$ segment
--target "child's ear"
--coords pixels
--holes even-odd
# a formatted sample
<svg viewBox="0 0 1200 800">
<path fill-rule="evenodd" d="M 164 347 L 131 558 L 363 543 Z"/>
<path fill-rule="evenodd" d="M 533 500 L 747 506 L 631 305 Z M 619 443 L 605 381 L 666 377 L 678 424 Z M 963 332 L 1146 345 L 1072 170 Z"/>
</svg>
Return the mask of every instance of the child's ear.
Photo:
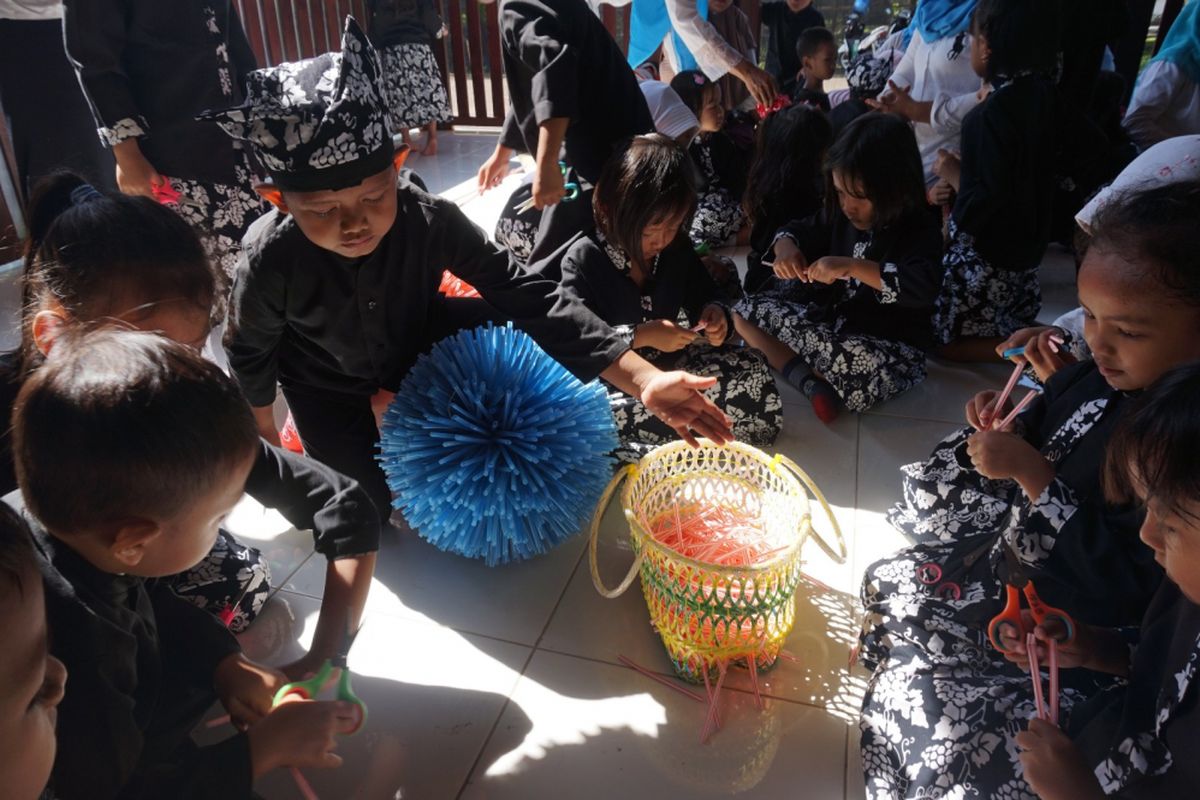
<svg viewBox="0 0 1200 800">
<path fill-rule="evenodd" d="M 275 186 L 268 184 L 255 184 L 254 189 L 257 194 L 286 215 L 289 211 L 281 190 Z"/>
<path fill-rule="evenodd" d="M 60 310 L 41 310 L 35 315 L 31 325 L 31 333 L 34 345 L 43 356 L 48 354 L 55 340 L 65 327 L 67 322 L 65 314 Z"/>
<path fill-rule="evenodd" d="M 396 149 L 393 159 L 393 164 L 396 170 L 398 171 L 402 169 L 411 151 L 410 145 L 404 144 L 400 144 Z"/>
<path fill-rule="evenodd" d="M 115 524 L 110 533 L 110 538 L 108 547 L 110 555 L 119 563 L 130 569 L 135 568 L 144 559 L 146 546 L 162 534 L 162 529 L 156 522 L 143 518 L 131 518 Z"/>
</svg>

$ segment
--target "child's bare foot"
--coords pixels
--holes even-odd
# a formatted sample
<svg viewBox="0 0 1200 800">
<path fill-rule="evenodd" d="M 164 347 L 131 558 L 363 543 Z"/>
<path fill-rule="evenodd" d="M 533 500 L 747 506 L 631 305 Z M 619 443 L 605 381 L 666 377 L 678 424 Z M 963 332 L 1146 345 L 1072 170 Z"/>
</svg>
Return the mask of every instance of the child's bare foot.
<svg viewBox="0 0 1200 800">
<path fill-rule="evenodd" d="M 432 136 L 428 136 L 424 147 L 421 151 L 423 155 L 430 156 L 434 156 L 437 154 L 438 146 L 437 139 Z"/>
</svg>

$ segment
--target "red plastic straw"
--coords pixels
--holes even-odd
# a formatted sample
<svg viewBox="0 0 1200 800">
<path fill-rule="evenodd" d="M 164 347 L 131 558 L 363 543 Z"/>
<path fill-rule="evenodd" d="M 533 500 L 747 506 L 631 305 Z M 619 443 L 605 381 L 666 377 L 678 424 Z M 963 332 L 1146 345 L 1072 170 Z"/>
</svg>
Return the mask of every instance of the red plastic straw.
<svg viewBox="0 0 1200 800">
<path fill-rule="evenodd" d="M 678 692 L 698 702 L 705 702 L 704 698 L 699 695 L 676 684 L 663 677 L 656 674 L 637 664 L 625 656 L 619 654 L 618 659 L 621 663 L 640 673 L 644 676 Z"/>
</svg>

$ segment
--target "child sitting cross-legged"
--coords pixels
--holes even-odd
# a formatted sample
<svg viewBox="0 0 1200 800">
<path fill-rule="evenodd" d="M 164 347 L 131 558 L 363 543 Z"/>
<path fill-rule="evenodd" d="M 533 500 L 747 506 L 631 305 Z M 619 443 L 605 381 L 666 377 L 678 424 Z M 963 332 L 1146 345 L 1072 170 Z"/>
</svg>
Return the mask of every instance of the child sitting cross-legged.
<svg viewBox="0 0 1200 800">
<path fill-rule="evenodd" d="M 56 633 L 50 649 L 72 673 L 72 688 L 60 706 L 53 788 L 60 800 L 175 797 L 212 798 L 249 797 L 254 778 L 280 766 L 333 767 L 341 762 L 332 752 L 335 734 L 357 725 L 357 708 L 342 702 L 293 702 L 272 710 L 273 694 L 288 681 L 282 672 L 250 662 L 220 620 L 175 595 L 162 579 L 193 566 L 211 550 L 221 522 L 240 498 L 261 446 L 252 412 L 234 382 L 188 347 L 150 333 L 104 330 L 58 340 L 45 363 L 26 379 L 17 399 L 13 420 L 13 446 L 20 490 L 5 499 L 30 522 L 46 583 L 49 625 Z M 243 731 L 218 744 L 198 749 L 190 740 L 190 731 L 217 698 Z"/>
</svg>

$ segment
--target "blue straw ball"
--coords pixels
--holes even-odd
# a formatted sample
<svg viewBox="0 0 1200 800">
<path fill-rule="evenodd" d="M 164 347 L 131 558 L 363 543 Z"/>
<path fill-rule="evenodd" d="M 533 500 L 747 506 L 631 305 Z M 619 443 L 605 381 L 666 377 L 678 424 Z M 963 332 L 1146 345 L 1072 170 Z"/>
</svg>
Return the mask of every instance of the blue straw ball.
<svg viewBox="0 0 1200 800">
<path fill-rule="evenodd" d="M 597 380 L 585 385 L 540 349 L 528 335 L 509 326 L 490 325 L 460 332 L 438 343 L 413 366 L 384 416 L 379 460 L 396 499 L 394 504 L 417 533 L 440 549 L 484 561 L 490 566 L 539 556 L 578 532 L 589 518 L 613 471 L 612 452 L 619 444 L 605 389 Z"/>
</svg>

